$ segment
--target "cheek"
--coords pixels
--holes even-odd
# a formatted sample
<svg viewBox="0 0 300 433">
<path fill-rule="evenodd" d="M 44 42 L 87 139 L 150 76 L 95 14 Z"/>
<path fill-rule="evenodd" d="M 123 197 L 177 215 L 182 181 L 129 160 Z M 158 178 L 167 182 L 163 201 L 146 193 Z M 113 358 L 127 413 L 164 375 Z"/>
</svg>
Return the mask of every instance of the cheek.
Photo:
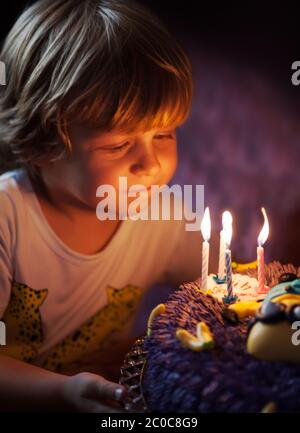
<svg viewBox="0 0 300 433">
<path fill-rule="evenodd" d="M 168 182 L 170 179 L 174 174 L 176 170 L 178 161 L 177 151 L 176 147 L 166 152 L 162 153 L 160 159 L 161 169 L 164 175 L 168 177 Z"/>
<path fill-rule="evenodd" d="M 119 179 L 118 180 L 119 176 L 125 175 L 127 174 L 126 169 L 120 162 L 116 161 L 106 161 L 99 156 L 95 155 L 91 157 L 84 159 L 80 162 L 80 167 L 77 167 L 77 169 L 80 173 L 80 189 L 90 196 L 95 196 L 97 188 L 101 185 L 108 184 L 117 187 Z"/>
</svg>

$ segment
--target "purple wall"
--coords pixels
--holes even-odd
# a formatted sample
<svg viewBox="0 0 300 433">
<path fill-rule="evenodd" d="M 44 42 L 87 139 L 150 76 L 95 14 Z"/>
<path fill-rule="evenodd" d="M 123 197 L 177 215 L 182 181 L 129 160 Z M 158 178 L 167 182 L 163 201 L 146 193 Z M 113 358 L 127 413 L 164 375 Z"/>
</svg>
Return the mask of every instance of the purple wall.
<svg viewBox="0 0 300 433">
<path fill-rule="evenodd" d="M 287 81 L 282 88 L 270 73 L 232 58 L 227 60 L 221 55 L 217 56 L 191 46 L 190 55 L 193 64 L 195 90 L 192 110 L 190 118 L 178 131 L 180 157 L 178 170 L 172 182 L 184 184 L 205 184 L 205 205 L 210 205 L 213 227 L 220 228 L 222 211 L 228 209 L 232 211 L 234 219 L 234 231 L 232 245 L 234 259 L 241 261 L 250 261 L 255 259 L 257 239 L 263 220 L 260 207 L 264 206 L 268 213 L 270 224 L 270 237 L 265 245 L 266 259 L 300 264 L 300 250 L 299 246 L 300 234 L 300 123 L 299 119 L 300 111 L 292 104 L 288 94 L 283 87 L 287 85 L 300 96 L 300 89 L 294 88 Z"/>
</svg>

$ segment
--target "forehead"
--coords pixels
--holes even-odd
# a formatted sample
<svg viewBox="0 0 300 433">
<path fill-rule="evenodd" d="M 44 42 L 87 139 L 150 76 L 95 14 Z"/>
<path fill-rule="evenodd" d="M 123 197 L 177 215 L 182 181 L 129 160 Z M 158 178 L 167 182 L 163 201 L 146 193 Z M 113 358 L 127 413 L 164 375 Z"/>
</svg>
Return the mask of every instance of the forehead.
<svg viewBox="0 0 300 433">
<path fill-rule="evenodd" d="M 140 135 L 150 135 L 158 131 L 164 132 L 165 131 L 173 131 L 178 126 L 172 125 L 168 127 L 158 127 L 147 130 L 138 129 L 134 130 L 129 130 L 116 128 L 109 130 L 103 130 L 95 128 L 91 128 L 84 125 L 72 125 L 70 128 L 70 135 L 73 135 L 73 137 L 80 137 L 91 138 L 95 137 L 100 138 L 104 140 L 117 139 L 121 139 L 125 137 L 132 137 Z"/>
</svg>

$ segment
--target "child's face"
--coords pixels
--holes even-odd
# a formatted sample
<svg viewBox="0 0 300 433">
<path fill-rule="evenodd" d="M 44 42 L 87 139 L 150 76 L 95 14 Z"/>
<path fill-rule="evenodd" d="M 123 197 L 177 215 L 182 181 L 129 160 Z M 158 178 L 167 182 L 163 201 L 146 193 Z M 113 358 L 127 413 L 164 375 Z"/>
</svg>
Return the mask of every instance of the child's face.
<svg viewBox="0 0 300 433">
<path fill-rule="evenodd" d="M 177 151 L 176 128 L 166 128 L 128 134 L 115 130 L 105 133 L 101 133 L 76 125 L 69 129 L 73 150 L 70 159 L 58 161 L 46 167 L 42 171 L 48 187 L 58 190 L 70 198 L 78 200 L 89 207 L 95 208 L 100 200 L 96 196 L 97 187 L 104 184 L 108 184 L 114 186 L 118 195 L 119 176 L 127 177 L 128 188 L 135 184 L 141 184 L 147 187 L 154 185 L 162 185 L 168 183 L 176 170 L 177 162 Z M 129 203 L 134 199 L 128 199 Z"/>
</svg>

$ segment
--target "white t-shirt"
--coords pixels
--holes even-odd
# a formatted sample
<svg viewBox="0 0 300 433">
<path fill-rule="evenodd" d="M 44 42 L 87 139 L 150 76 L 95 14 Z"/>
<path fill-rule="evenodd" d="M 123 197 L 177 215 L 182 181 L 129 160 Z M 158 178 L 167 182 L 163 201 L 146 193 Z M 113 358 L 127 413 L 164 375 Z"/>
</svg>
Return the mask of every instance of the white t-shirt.
<svg viewBox="0 0 300 433">
<path fill-rule="evenodd" d="M 15 345 L 22 340 L 25 346 L 22 357 L 17 349 L 11 355 L 38 363 L 45 359 L 48 353 L 65 339 L 69 339 L 69 345 L 76 340 L 74 332 L 102 310 L 111 302 L 108 287 L 113 288 L 116 296 L 121 295 L 121 291 L 128 286 L 137 288 L 142 295 L 152 286 L 160 282 L 175 286 L 198 277 L 201 270 L 201 251 L 202 239 L 199 231 L 185 231 L 185 220 L 158 221 L 128 220 L 123 221 L 108 245 L 97 254 L 89 255 L 79 253 L 71 249 L 58 237 L 45 218 L 26 171 L 20 169 L 0 175 L 0 317 L 6 322 L 8 338 L 10 330 L 9 326 L 19 328 L 12 332 Z M 124 313 L 124 309 L 129 308 L 123 322 L 132 322 L 136 309 L 132 304 L 135 295 L 131 294 L 121 301 L 120 308 L 115 307 L 114 314 L 105 309 L 111 320 Z M 36 352 L 26 356 L 26 351 L 32 342 Z M 79 337 L 89 341 L 87 328 Z M 40 326 L 42 335 L 33 336 L 35 328 Z M 17 282 L 17 286 L 12 293 L 12 284 Z M 22 310 L 22 303 L 26 300 L 27 305 Z M 98 325 L 105 319 L 98 317 Z M 24 337 L 30 327 L 31 334 Z M 33 297 L 35 302 L 29 303 Z M 84 350 L 89 350 L 85 345 Z"/>
</svg>

